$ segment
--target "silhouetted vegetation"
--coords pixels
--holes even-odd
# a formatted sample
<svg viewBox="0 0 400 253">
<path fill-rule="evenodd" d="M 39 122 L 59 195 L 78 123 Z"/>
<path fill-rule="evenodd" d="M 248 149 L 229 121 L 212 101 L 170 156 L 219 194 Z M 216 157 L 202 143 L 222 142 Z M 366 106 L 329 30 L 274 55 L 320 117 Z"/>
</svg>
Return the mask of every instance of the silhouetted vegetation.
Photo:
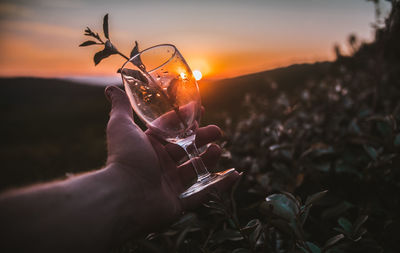
<svg viewBox="0 0 400 253">
<path fill-rule="evenodd" d="M 342 55 L 336 46 L 337 58 L 334 62 L 295 66 L 212 83 L 204 83 L 203 101 L 206 108 L 204 123 L 217 123 L 226 131 L 221 144 L 224 148 L 220 168 L 236 167 L 243 170 L 244 175 L 228 195 L 211 194 L 212 201 L 195 211 L 186 213 L 180 220 L 163 231 L 151 234 L 142 239 L 134 238 L 114 252 L 313 252 L 399 252 L 398 236 L 400 232 L 400 54 L 400 3 L 392 0 L 393 8 L 383 27 L 377 26 L 375 42 L 367 44 L 359 42 L 356 37 L 349 36 L 349 45 L 353 53 L 349 56 Z M 1 188 L 24 184 L 61 176 L 68 172 L 75 172 L 98 168 L 103 165 L 106 156 L 105 143 L 105 128 L 109 109 L 102 88 L 79 85 L 57 80 L 29 79 L 1 79 L 2 126 L 1 156 L 5 163 L 2 169 Z"/>
<path fill-rule="evenodd" d="M 344 57 L 336 47 L 337 60 L 332 63 L 298 66 L 219 82 L 220 89 L 207 85 L 209 93 L 203 96 L 208 108 L 207 114 L 219 111 L 213 115 L 215 121 L 225 122 L 226 141 L 222 143 L 226 150 L 223 155 L 222 168 L 244 168 L 245 175 L 228 196 L 213 195 L 212 199 L 203 209 L 187 214 L 178 222 L 162 233 L 152 234 L 145 239 L 123 249 L 135 249 L 139 252 L 162 252 L 166 250 L 184 252 L 331 252 L 400 252 L 397 240 L 400 230 L 400 200 L 398 196 L 400 189 L 400 128 L 400 2 L 394 1 L 394 6 L 383 28 L 377 28 L 375 42 L 368 44 L 359 42 L 353 34 L 348 37 L 352 55 Z M 239 103 L 244 93 L 246 97 Z"/>
</svg>

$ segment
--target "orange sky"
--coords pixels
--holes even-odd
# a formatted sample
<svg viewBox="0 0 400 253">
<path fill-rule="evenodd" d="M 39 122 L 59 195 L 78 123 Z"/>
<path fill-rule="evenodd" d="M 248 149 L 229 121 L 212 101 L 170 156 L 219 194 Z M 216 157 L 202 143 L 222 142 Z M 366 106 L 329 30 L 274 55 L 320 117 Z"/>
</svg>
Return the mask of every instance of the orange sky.
<svg viewBox="0 0 400 253">
<path fill-rule="evenodd" d="M 44 76 L 48 77 L 77 76 L 105 76 L 114 75 L 116 70 L 123 64 L 124 59 L 119 56 L 112 56 L 95 67 L 92 58 L 99 47 L 78 48 L 78 45 L 87 39 L 83 35 L 84 28 L 88 26 L 100 33 L 103 15 L 110 12 L 110 35 L 113 42 L 124 54 L 129 54 L 133 41 L 138 39 L 141 49 L 157 44 L 166 43 L 175 44 L 184 56 L 193 70 L 198 68 L 206 78 L 225 78 L 303 62 L 310 62 L 333 59 L 333 43 L 344 44 L 348 35 L 354 33 L 363 39 L 368 40 L 372 38 L 371 24 L 374 20 L 373 4 L 360 0 L 339 0 L 333 1 L 317 0 L 242 1 L 238 0 L 224 1 L 125 1 L 85 0 L 81 1 L 47 0 L 3 0 L 0 4 L 0 71 L 0 76 Z"/>
</svg>

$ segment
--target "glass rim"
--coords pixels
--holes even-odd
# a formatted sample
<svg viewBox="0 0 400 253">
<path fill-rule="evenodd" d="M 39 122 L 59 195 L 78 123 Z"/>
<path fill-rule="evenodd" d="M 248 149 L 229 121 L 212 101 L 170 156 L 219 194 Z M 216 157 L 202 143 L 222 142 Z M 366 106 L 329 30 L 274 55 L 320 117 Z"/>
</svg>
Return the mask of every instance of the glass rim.
<svg viewBox="0 0 400 253">
<path fill-rule="evenodd" d="M 121 69 L 121 73 L 122 75 L 122 71 L 127 63 L 132 62 L 133 59 L 139 56 L 143 53 L 152 49 L 159 47 L 166 47 L 164 46 L 172 47 L 174 51 L 172 55 L 168 58 L 168 60 L 156 67 L 150 70 L 147 71 L 150 72 L 157 70 L 167 64 L 174 58 L 178 51 L 175 45 L 166 43 L 163 44 L 160 44 L 152 46 L 141 51 L 136 54 L 130 58 L 122 65 Z"/>
</svg>

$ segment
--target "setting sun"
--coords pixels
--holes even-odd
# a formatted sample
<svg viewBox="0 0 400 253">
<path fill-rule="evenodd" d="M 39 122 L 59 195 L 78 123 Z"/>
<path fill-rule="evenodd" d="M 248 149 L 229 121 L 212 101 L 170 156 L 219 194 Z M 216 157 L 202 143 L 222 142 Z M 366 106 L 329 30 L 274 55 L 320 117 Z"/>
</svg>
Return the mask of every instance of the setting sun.
<svg viewBox="0 0 400 253">
<path fill-rule="evenodd" d="M 199 79 L 200 81 L 202 77 L 202 73 L 198 70 L 194 70 L 193 73 L 193 75 L 198 82 Z"/>
</svg>

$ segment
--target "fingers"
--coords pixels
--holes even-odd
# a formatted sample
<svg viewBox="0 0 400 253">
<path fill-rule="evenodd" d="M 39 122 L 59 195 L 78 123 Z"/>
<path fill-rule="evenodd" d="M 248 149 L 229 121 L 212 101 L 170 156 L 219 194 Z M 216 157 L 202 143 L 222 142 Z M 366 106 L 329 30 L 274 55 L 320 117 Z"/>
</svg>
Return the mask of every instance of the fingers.
<svg viewBox="0 0 400 253">
<path fill-rule="evenodd" d="M 131 106 L 128 98 L 125 92 L 115 86 L 107 86 L 105 90 L 106 97 L 109 99 L 112 105 L 112 108 L 110 113 L 110 117 L 116 116 L 118 115 L 119 116 L 128 117 L 132 119 L 133 115 L 132 107 Z"/>
<path fill-rule="evenodd" d="M 222 133 L 220 128 L 218 126 L 214 125 L 208 125 L 208 126 L 201 128 L 197 131 L 196 136 L 196 145 L 199 147 L 216 140 L 221 137 Z"/>
<path fill-rule="evenodd" d="M 206 167 L 210 172 L 214 170 L 222 152 L 220 147 L 216 144 L 212 144 L 201 156 L 201 158 L 203 162 Z M 178 171 L 179 177 L 182 183 L 182 185 L 186 185 L 194 180 L 197 176 L 192 164 L 191 161 L 188 161 L 178 167 Z"/>
<path fill-rule="evenodd" d="M 215 141 L 219 138 L 221 137 L 222 133 L 219 127 L 214 125 L 208 125 L 208 126 L 200 128 L 198 130 L 196 134 L 196 146 L 199 147 L 203 146 L 211 142 Z M 177 162 L 181 159 L 186 155 L 185 151 L 179 146 L 175 144 L 169 143 L 165 146 L 165 147 L 167 151 L 173 159 L 173 160 Z"/>
<path fill-rule="evenodd" d="M 193 195 L 182 199 L 182 204 L 184 209 L 187 210 L 193 209 L 197 207 L 202 203 L 206 201 L 209 197 L 209 193 L 213 191 L 222 192 L 226 191 L 242 176 L 237 171 L 233 171 L 220 181 Z"/>
</svg>

